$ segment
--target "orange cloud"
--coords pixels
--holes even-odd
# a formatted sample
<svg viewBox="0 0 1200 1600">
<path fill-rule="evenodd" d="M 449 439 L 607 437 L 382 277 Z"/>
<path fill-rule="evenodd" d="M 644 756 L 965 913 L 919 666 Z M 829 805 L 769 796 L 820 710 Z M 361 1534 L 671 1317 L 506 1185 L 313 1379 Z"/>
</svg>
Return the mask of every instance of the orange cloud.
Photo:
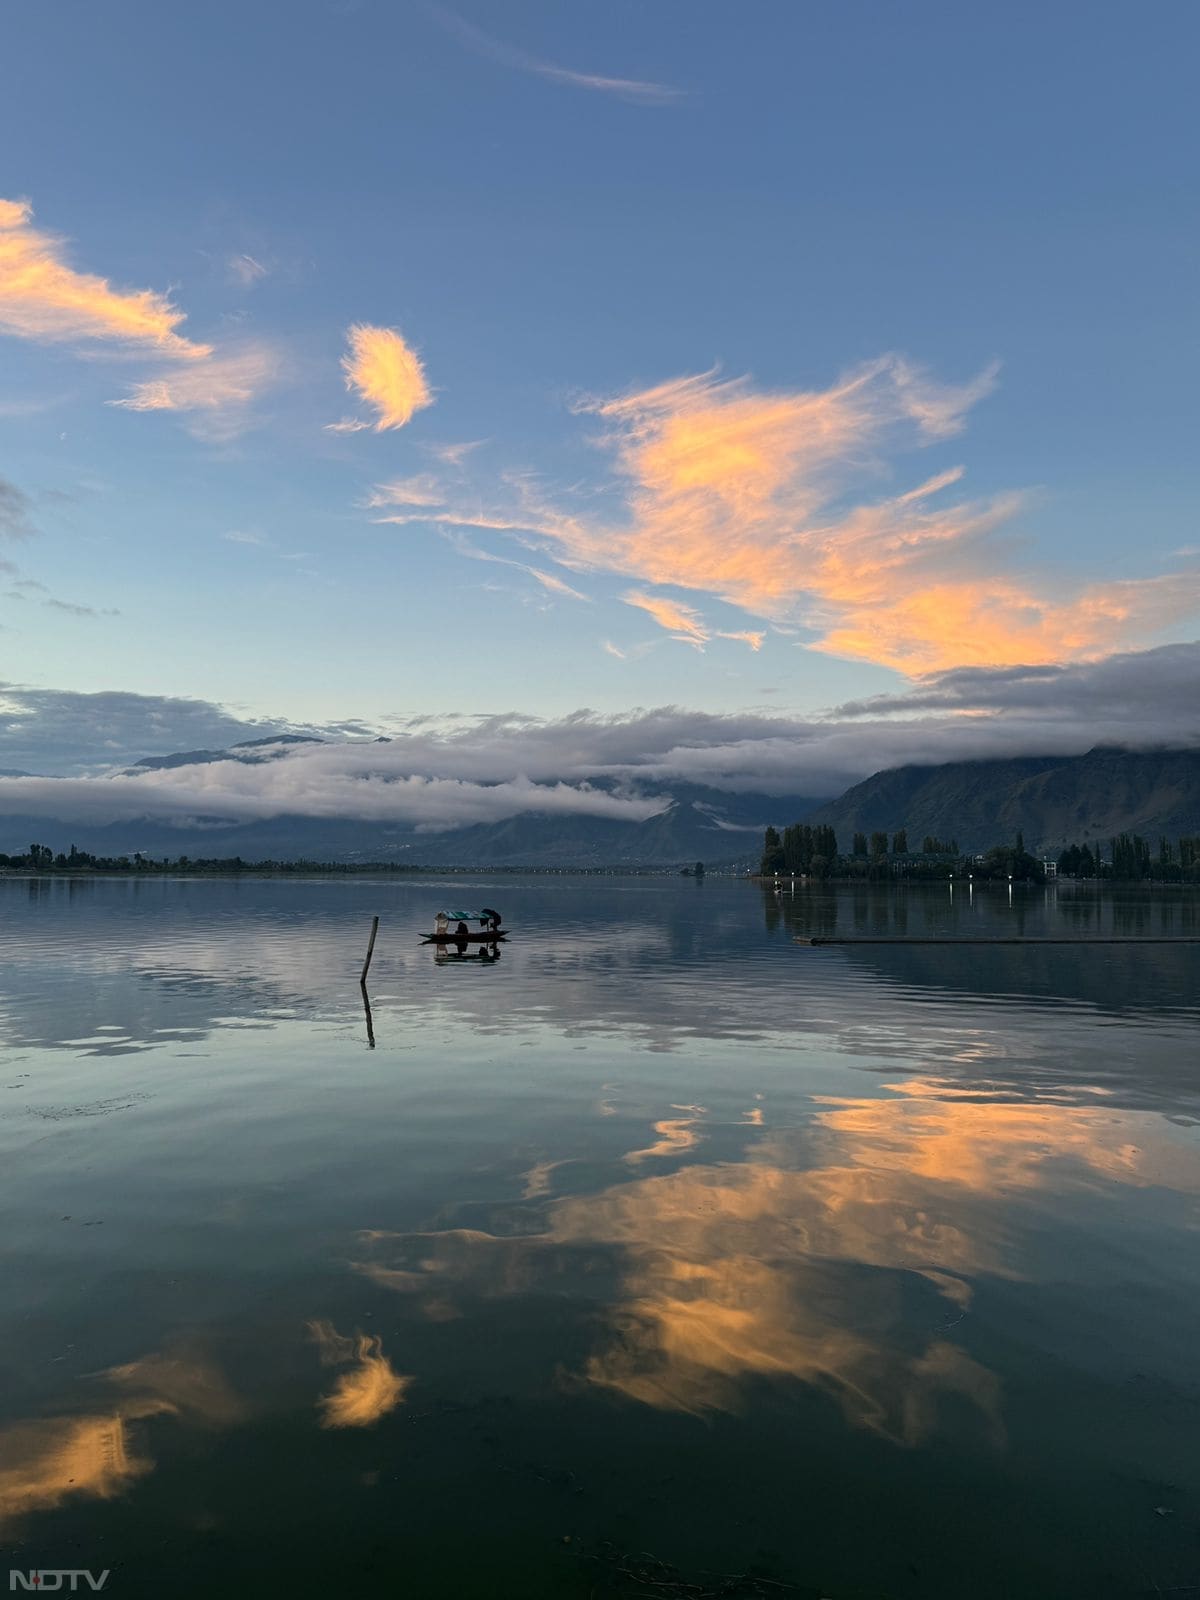
<svg viewBox="0 0 1200 1600">
<path fill-rule="evenodd" d="M 887 356 L 821 390 L 770 392 L 705 372 L 616 398 L 584 401 L 577 409 L 602 420 L 601 446 L 611 453 L 625 510 L 618 519 L 573 512 L 549 502 L 528 479 L 509 477 L 509 502 L 483 509 L 447 492 L 433 515 L 401 510 L 386 520 L 483 528 L 541 542 L 568 566 L 617 572 L 649 584 L 704 592 L 781 625 L 803 624 L 818 632 L 812 648 L 920 674 L 965 665 L 1035 664 L 1096 655 L 1142 643 L 1200 608 L 1200 573 L 1087 585 L 1012 576 L 996 537 L 1022 508 L 1019 494 L 974 501 L 948 496 L 962 478 L 962 468 L 946 469 L 895 494 L 871 495 L 889 453 L 948 438 L 962 429 L 968 411 L 994 386 L 994 368 L 962 386 L 939 386 L 902 360 Z M 637 590 L 627 601 L 644 609 L 676 636 L 700 647 L 710 635 L 694 607 Z"/>
<path fill-rule="evenodd" d="M 676 639 L 702 649 L 711 636 L 705 627 L 698 611 L 689 605 L 636 591 L 631 591 L 623 596 L 625 603 L 645 611 Z"/>
<path fill-rule="evenodd" d="M 93 338 L 135 348 L 149 348 L 175 359 L 202 359 L 211 353 L 210 347 L 189 341 L 175 331 L 186 317 L 165 295 L 149 290 L 121 291 L 100 276 L 79 272 L 66 263 L 63 241 L 32 226 L 32 207 L 25 201 L 0 200 L 0 330 L 19 337 L 56 342 Z"/>
<path fill-rule="evenodd" d="M 349 352 L 342 362 L 347 388 L 356 393 L 376 412 L 375 432 L 398 428 L 408 424 L 415 412 L 432 404 L 433 398 L 421 360 L 396 329 L 355 324 L 348 331 Z M 370 424 L 351 419 L 330 426 L 330 431 L 355 431 Z"/>
</svg>

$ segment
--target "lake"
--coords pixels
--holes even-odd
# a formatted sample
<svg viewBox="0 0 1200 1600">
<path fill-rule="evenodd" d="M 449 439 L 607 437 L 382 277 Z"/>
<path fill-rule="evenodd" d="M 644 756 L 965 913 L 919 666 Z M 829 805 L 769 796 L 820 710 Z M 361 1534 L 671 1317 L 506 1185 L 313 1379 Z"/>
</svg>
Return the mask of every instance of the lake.
<svg viewBox="0 0 1200 1600">
<path fill-rule="evenodd" d="M 0 1175 L 5 1263 L 0 1289 L 0 1539 L 9 1568 L 105 1570 L 112 1600 L 172 1595 L 723 1596 L 1022 1600 L 1200 1594 L 1199 946 L 797 946 L 794 934 L 1200 934 L 1200 896 L 1073 887 L 769 888 L 719 878 L 501 877 L 0 880 Z M 418 941 L 438 909 L 498 905 L 512 934 L 498 962 L 442 960 Z M 357 978 L 373 914 L 382 918 L 366 1013 Z"/>
</svg>

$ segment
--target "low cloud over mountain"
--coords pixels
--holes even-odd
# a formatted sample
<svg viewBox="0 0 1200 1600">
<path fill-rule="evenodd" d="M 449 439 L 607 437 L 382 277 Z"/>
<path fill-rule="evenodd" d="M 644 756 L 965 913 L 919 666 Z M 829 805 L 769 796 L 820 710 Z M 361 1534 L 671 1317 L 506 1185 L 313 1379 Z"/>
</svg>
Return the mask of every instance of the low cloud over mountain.
<svg viewBox="0 0 1200 1600">
<path fill-rule="evenodd" d="M 962 669 L 927 678 L 909 692 L 842 706 L 826 715 L 803 718 L 756 713 L 713 715 L 671 707 L 608 716 L 585 710 L 553 721 L 514 713 L 448 718 L 390 718 L 385 739 L 359 721 L 299 726 L 273 719 L 247 720 L 209 702 L 116 694 L 85 695 L 16 688 L 4 690 L 0 715 L 0 767 L 42 774 L 0 779 L 0 816 L 100 823 L 149 818 L 176 825 L 295 816 L 397 823 L 411 829 L 440 831 L 496 822 L 530 812 L 644 822 L 669 805 L 673 787 L 700 786 L 730 794 L 833 796 L 880 768 L 1015 755 L 1073 754 L 1104 742 L 1137 748 L 1193 746 L 1200 742 L 1200 644 L 1192 642 L 1065 667 Z M 143 758 L 179 750 L 192 753 L 167 764 Z M 300 735 L 305 742 L 276 742 L 280 735 Z"/>
</svg>

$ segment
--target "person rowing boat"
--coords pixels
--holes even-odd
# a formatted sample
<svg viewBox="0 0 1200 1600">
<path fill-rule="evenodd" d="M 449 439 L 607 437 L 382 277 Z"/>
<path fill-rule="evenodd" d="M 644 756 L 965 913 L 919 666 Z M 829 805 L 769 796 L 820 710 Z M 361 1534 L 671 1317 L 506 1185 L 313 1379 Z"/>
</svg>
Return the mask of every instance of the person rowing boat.
<svg viewBox="0 0 1200 1600">
<path fill-rule="evenodd" d="M 464 951 L 468 944 L 492 945 L 506 938 L 508 930 L 501 928 L 502 916 L 495 908 L 484 908 L 479 911 L 438 911 L 433 933 L 426 936 L 426 940 L 441 945 L 456 945 Z M 470 923 L 478 924 L 480 932 L 470 932 Z"/>
</svg>

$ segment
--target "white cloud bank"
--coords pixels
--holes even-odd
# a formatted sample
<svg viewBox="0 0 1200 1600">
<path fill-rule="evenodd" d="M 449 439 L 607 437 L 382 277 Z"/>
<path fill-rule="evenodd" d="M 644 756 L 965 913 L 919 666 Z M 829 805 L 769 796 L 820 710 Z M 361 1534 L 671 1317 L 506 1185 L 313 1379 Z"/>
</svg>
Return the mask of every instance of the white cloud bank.
<svg viewBox="0 0 1200 1600">
<path fill-rule="evenodd" d="M 882 767 L 1017 755 L 1070 755 L 1104 742 L 1143 748 L 1200 746 L 1200 641 L 1070 666 L 959 670 L 929 678 L 911 692 L 855 703 L 810 719 L 752 712 L 718 715 L 671 707 L 604 715 L 585 710 L 552 721 L 514 713 L 470 718 L 413 717 L 392 723 L 388 740 L 377 743 L 359 722 L 299 730 L 328 742 L 265 747 L 225 758 L 145 771 L 0 779 L 0 814 L 98 822 L 150 817 L 185 825 L 198 819 L 249 820 L 285 815 L 355 819 L 437 830 L 497 821 L 529 811 L 643 820 L 661 810 L 673 785 L 698 784 L 725 790 L 816 797 L 834 794 Z M 9 688 L 0 694 L 0 769 L 93 764 L 198 745 L 210 750 L 287 730 L 283 723 L 247 723 L 208 703 L 133 696 L 87 696 Z"/>
</svg>

